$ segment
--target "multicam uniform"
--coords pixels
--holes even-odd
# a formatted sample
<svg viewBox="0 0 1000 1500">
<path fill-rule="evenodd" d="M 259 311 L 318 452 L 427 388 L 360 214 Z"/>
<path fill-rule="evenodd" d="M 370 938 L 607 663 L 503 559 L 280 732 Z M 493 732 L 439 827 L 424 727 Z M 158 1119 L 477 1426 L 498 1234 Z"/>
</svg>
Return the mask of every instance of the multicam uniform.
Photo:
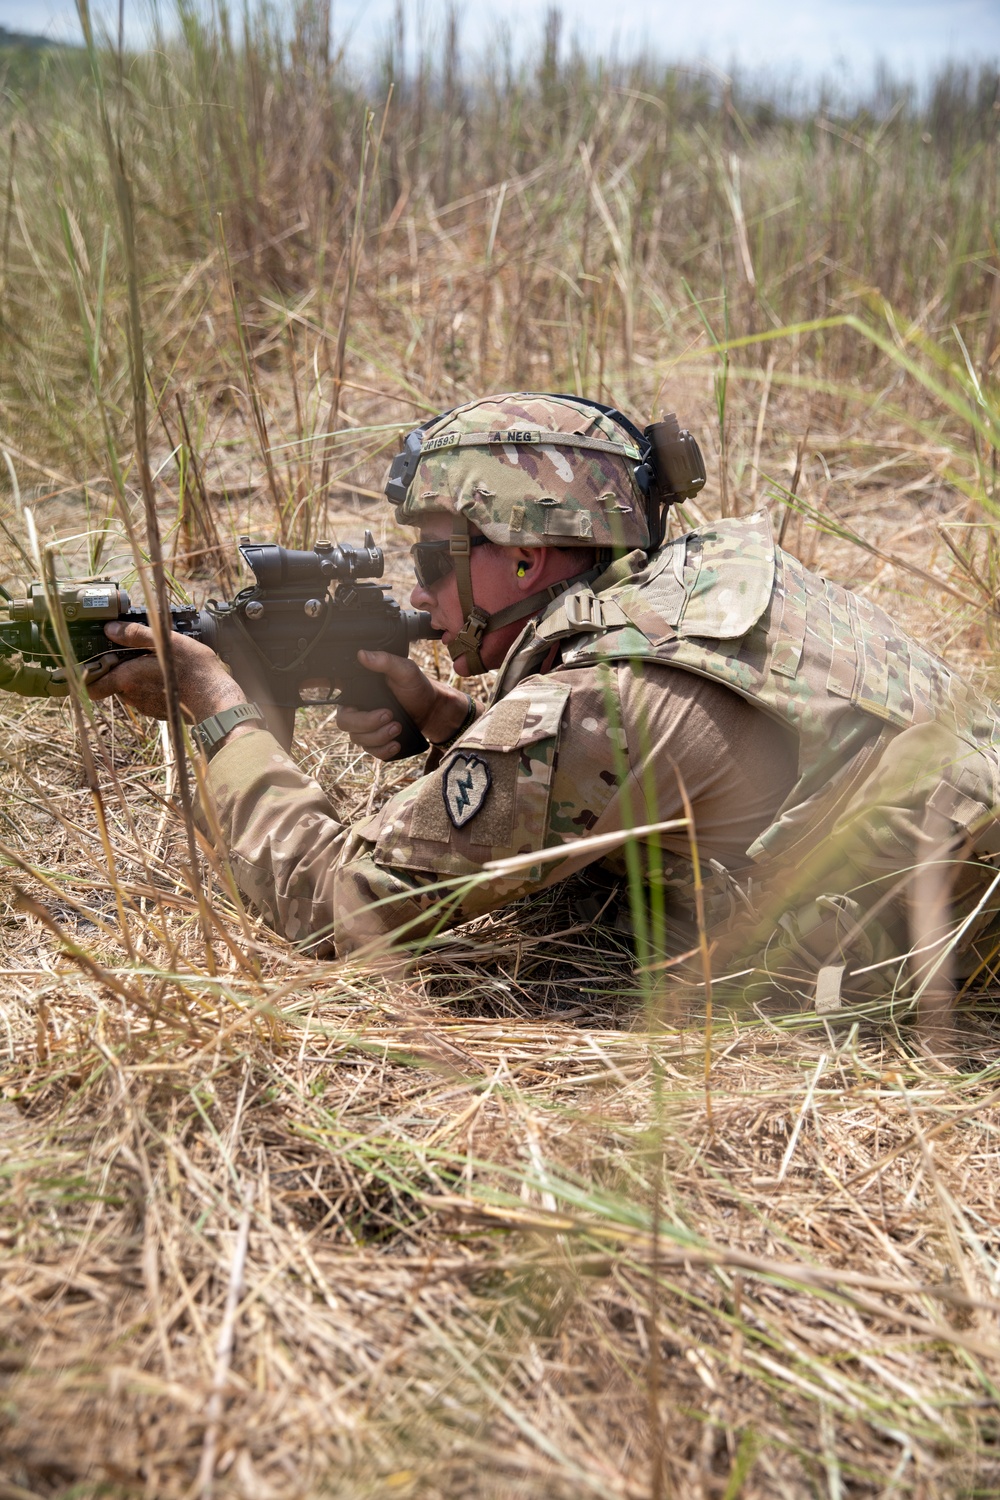
<svg viewBox="0 0 1000 1500">
<path fill-rule="evenodd" d="M 997 709 L 866 600 L 820 578 L 774 544 L 766 515 L 704 525 L 649 556 L 640 549 L 619 560 L 594 581 L 577 582 L 527 626 L 499 674 L 491 706 L 432 771 L 390 799 L 378 814 L 349 830 L 339 823 L 322 792 L 263 731 L 225 746 L 210 766 L 209 783 L 241 886 L 272 923 L 289 936 L 346 952 L 381 934 L 448 925 L 555 883 L 594 859 L 620 874 L 622 845 L 587 847 L 598 836 L 675 818 L 683 811 L 681 780 L 693 807 L 700 859 L 711 878 L 710 920 L 738 913 L 746 943 L 766 951 L 776 930 L 788 951 L 821 965 L 842 954 L 860 966 L 907 947 L 901 876 L 923 857 L 963 861 L 964 885 L 980 893 L 993 876 L 987 861 L 1000 844 L 992 814 L 1000 799 Z M 690 908 L 692 878 L 690 833 L 683 827 L 661 833 L 663 879 L 680 909 Z M 566 853 L 482 877 L 484 863 L 555 847 Z M 983 911 L 965 933 L 966 945 L 988 919 Z"/>
</svg>

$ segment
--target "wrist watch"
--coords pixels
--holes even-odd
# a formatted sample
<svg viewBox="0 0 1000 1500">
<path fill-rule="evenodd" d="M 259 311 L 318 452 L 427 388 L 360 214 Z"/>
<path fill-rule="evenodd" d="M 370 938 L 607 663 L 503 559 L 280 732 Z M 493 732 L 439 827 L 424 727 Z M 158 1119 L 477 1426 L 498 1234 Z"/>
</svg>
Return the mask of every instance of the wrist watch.
<svg viewBox="0 0 1000 1500">
<path fill-rule="evenodd" d="M 241 702 L 207 718 L 190 728 L 190 736 L 209 760 L 219 747 L 221 742 L 233 728 L 242 723 L 257 722 L 264 724 L 264 716 L 260 708 L 253 702 Z"/>
</svg>

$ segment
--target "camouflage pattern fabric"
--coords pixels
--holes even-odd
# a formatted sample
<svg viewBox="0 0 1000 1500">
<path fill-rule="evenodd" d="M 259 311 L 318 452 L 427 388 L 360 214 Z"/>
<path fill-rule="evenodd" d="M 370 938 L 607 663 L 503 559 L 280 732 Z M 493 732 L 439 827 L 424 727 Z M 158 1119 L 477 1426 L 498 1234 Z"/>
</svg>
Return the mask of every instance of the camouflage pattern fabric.
<svg viewBox="0 0 1000 1500">
<path fill-rule="evenodd" d="M 649 536 L 643 498 L 632 476 L 641 455 L 624 430 L 608 417 L 570 400 L 523 393 L 500 395 L 462 407 L 426 428 L 419 467 L 402 506 L 395 507 L 398 522 L 415 527 L 428 513 L 458 512 L 499 545 L 608 547 L 629 549 L 648 546 Z"/>
<path fill-rule="evenodd" d="M 840 958 L 882 964 L 892 952 L 907 953 L 909 889 L 916 868 L 938 861 L 962 905 L 994 875 L 981 861 L 999 849 L 994 811 L 1000 804 L 1000 751 L 995 704 L 969 687 L 942 659 L 903 634 L 889 617 L 862 598 L 817 576 L 774 545 L 766 514 L 747 519 L 714 522 L 678 539 L 651 559 L 639 552 L 619 562 L 592 587 L 572 591 L 529 627 L 502 670 L 496 691 L 501 695 L 540 642 L 559 642 L 565 666 L 619 659 L 661 661 L 718 681 L 793 729 L 799 743 L 799 775 L 776 819 L 762 829 L 746 851 L 754 862 L 755 918 L 741 922 L 742 939 L 724 944 L 734 965 L 769 944 L 775 932 L 795 933 L 789 946 L 818 965 Z M 864 917 L 861 926 L 821 917 L 815 902 L 849 894 Z M 995 901 L 961 939 L 960 955 L 996 921 Z"/>
<path fill-rule="evenodd" d="M 591 588 L 572 589 L 527 629 L 502 670 L 495 693 L 500 697 L 517 675 L 518 657 L 532 652 L 536 640 L 559 642 L 564 666 L 620 659 L 658 660 L 719 681 L 794 730 L 800 745 L 799 779 L 777 824 L 763 831 L 748 853 L 752 859 L 775 853 L 796 833 L 809 798 L 827 793 L 831 779 L 844 771 L 884 725 L 896 730 L 931 721 L 949 726 L 973 758 L 997 736 L 997 706 L 967 685 L 941 658 L 906 636 L 885 613 L 861 597 L 810 572 L 775 545 L 764 513 L 747 519 L 713 522 L 675 541 L 650 558 L 638 552 L 616 564 Z M 995 772 L 981 800 L 991 807 L 998 801 Z M 1000 765 L 995 748 L 989 752 L 989 765 Z"/>
<path fill-rule="evenodd" d="M 68 681 L 55 679 L 51 669 L 35 664 L 24 662 L 20 655 L 16 655 L 0 659 L 0 691 L 16 693 L 21 696 L 58 698 L 67 696 L 69 692 Z"/>
<path fill-rule="evenodd" d="M 529 677 L 471 726 L 432 773 L 422 776 L 391 799 L 377 815 L 349 828 L 338 821 L 325 795 L 263 731 L 245 735 L 222 749 L 209 765 L 209 783 L 240 886 L 270 923 L 294 941 L 313 939 L 318 951 L 347 953 L 393 933 L 417 937 L 548 886 L 587 864 L 594 855 L 573 853 L 582 837 L 610 835 L 603 862 L 616 878 L 624 872 L 622 829 L 684 817 L 677 776 L 681 776 L 696 809 L 701 850 L 725 866 L 745 865 L 743 851 L 755 831 L 770 820 L 796 774 L 792 737 L 726 690 L 669 667 L 621 664 Z M 658 881 L 685 893 L 691 878 L 688 832 L 680 827 L 659 839 Z M 470 765 L 487 767 L 489 786 L 470 818 L 445 796 L 450 782 L 465 779 Z M 483 874 L 487 861 L 527 856 L 515 870 Z M 566 852 L 551 862 L 531 859 L 533 852 L 555 847 Z M 739 768 L 727 763 L 734 738 L 743 746 Z M 480 772 L 468 781 L 480 787 L 487 778 Z"/>
<path fill-rule="evenodd" d="M 377 816 L 349 831 L 338 824 L 323 796 L 264 733 L 239 739 L 213 760 L 209 777 L 242 886 L 275 925 L 295 939 L 319 933 L 341 952 L 409 925 L 412 934 L 458 921 L 558 881 L 596 858 L 621 873 L 622 846 L 572 852 L 580 839 L 680 816 L 679 771 L 692 798 L 703 865 L 715 872 L 709 918 L 738 933 L 742 947 L 719 948 L 735 963 L 750 951 L 782 966 L 790 955 L 815 967 L 839 953 L 861 970 L 906 947 L 906 877 L 923 860 L 941 864 L 971 910 L 994 876 L 987 861 L 1000 847 L 994 811 L 1000 801 L 996 708 L 868 602 L 809 572 L 774 545 L 766 516 L 709 523 L 649 557 L 639 550 L 617 561 L 594 584 L 575 585 L 526 628 L 498 675 L 493 704 L 435 769 L 393 798 Z M 691 867 L 686 832 L 664 833 L 648 866 L 681 907 L 690 902 Z M 483 878 L 486 862 L 565 845 L 565 853 Z M 967 949 L 1000 919 L 992 896 L 963 933 Z M 536 671 L 553 646 L 560 648 L 556 667 L 542 678 Z M 744 719 L 727 721 L 721 703 L 743 707 Z M 685 710 L 665 728 L 672 707 Z"/>
</svg>

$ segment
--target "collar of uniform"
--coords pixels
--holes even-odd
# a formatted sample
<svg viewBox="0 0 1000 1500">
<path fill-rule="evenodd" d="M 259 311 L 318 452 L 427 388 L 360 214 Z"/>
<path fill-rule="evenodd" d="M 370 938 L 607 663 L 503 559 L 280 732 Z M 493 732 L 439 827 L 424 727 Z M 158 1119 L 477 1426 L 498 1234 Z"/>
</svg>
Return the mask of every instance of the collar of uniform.
<svg viewBox="0 0 1000 1500">
<path fill-rule="evenodd" d="M 490 698 L 491 705 L 501 699 L 526 677 L 535 673 L 552 648 L 552 636 L 548 629 L 542 630 L 543 624 L 552 621 L 563 627 L 561 634 L 571 633 L 566 626 L 564 607 L 567 599 L 584 591 L 589 594 L 596 579 L 594 569 L 571 581 L 541 613 L 528 620 L 524 629 L 514 642 L 499 670 Z"/>
<path fill-rule="evenodd" d="M 595 595 L 612 588 L 617 587 L 643 572 L 650 565 L 652 558 L 660 554 L 650 554 L 641 549 L 636 549 L 616 560 L 598 576 L 592 585 L 592 590 Z"/>
<path fill-rule="evenodd" d="M 551 641 L 539 639 L 536 628 L 538 621 L 530 620 L 521 634 L 513 644 L 498 672 L 490 698 L 490 706 L 499 701 L 525 678 L 536 672 L 551 650 Z"/>
<path fill-rule="evenodd" d="M 578 633 L 583 627 L 568 617 L 567 607 L 576 614 L 572 600 L 574 596 L 587 595 L 590 599 L 622 584 L 642 572 L 649 563 L 649 555 L 641 549 L 636 549 L 615 561 L 599 575 L 592 569 L 576 579 L 539 615 L 530 620 L 513 644 L 499 670 L 490 701 L 499 701 L 519 682 L 532 673 L 545 658 L 555 640 Z M 581 616 L 590 612 L 581 600 Z M 626 623 L 624 616 L 619 623 Z"/>
</svg>

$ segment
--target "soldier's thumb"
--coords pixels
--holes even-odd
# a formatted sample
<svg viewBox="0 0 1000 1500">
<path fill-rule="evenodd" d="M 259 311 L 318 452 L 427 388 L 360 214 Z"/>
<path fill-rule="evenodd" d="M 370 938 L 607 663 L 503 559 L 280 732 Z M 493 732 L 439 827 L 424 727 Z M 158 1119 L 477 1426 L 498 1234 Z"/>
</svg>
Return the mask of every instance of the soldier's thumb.
<svg viewBox="0 0 1000 1500">
<path fill-rule="evenodd" d="M 105 634 L 118 645 L 134 649 L 154 650 L 155 646 L 155 638 L 150 628 L 137 622 L 125 622 L 121 620 L 108 622 L 105 627 Z"/>
</svg>

